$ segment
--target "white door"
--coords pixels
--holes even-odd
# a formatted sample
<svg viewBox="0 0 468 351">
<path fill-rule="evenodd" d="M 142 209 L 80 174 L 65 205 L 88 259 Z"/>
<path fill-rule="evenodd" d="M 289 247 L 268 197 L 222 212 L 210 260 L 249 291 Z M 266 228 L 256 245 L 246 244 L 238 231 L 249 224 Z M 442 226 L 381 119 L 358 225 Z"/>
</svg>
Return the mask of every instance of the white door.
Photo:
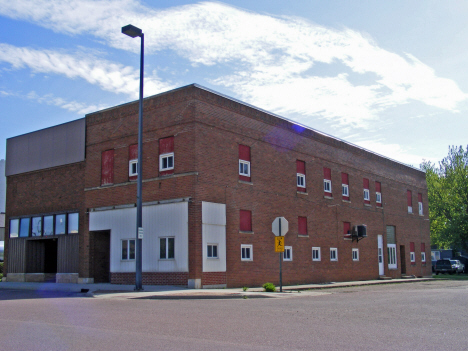
<svg viewBox="0 0 468 351">
<path fill-rule="evenodd" d="M 383 251 L 383 239 L 382 235 L 379 235 L 377 236 L 378 240 L 378 257 L 379 271 L 379 275 L 384 275 L 384 270 Z"/>
</svg>

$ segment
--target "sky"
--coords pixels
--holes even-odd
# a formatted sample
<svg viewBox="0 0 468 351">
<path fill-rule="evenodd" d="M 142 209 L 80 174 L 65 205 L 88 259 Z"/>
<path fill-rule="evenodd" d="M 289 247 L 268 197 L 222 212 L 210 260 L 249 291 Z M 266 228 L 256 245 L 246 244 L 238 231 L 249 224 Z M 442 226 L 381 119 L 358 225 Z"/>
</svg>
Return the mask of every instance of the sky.
<svg viewBox="0 0 468 351">
<path fill-rule="evenodd" d="M 403 163 L 418 167 L 423 160 L 437 162 L 447 155 L 449 145 L 467 145 L 468 111 L 468 1 L 395 1 L 247 0 L 216 2 L 209 1 L 65 0 L 0 0 L 0 81 L 0 159 L 5 157 L 7 138 L 81 118 L 89 113 L 138 99 L 140 40 L 123 35 L 120 28 L 131 23 L 145 32 L 145 97 L 195 83 L 352 143 Z"/>
</svg>

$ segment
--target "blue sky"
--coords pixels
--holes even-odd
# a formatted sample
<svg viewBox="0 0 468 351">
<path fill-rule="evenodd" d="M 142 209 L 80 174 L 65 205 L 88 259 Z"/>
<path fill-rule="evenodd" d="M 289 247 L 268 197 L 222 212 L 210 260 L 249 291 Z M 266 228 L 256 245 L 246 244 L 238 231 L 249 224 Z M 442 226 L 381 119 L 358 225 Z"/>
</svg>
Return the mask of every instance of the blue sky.
<svg viewBox="0 0 468 351">
<path fill-rule="evenodd" d="M 211 2 L 176 1 L 0 0 L 0 136 L 0 158 L 4 158 L 6 138 L 80 118 L 87 113 L 137 99 L 139 72 L 139 41 L 121 34 L 121 27 L 130 23 L 143 29 L 145 36 L 145 97 L 192 83 L 199 84 L 405 163 L 417 166 L 424 159 L 439 162 L 447 153 L 449 145 L 467 145 L 468 115 L 468 21 L 468 1 L 355 1 L 271 0 Z"/>
</svg>

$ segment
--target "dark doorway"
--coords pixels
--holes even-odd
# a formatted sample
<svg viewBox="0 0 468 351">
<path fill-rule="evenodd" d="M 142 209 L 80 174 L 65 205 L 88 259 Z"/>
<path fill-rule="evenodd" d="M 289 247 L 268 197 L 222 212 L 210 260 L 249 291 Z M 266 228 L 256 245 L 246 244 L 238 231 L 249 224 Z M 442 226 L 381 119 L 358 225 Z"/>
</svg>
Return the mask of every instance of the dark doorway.
<svg viewBox="0 0 468 351">
<path fill-rule="evenodd" d="M 93 259 L 94 281 L 96 283 L 101 283 L 110 282 L 110 231 L 96 231 L 92 232 L 93 240 L 92 249 L 93 247 Z"/>
<path fill-rule="evenodd" d="M 56 274 L 57 272 L 57 240 L 44 240 L 44 273 L 51 273 Z"/>
<path fill-rule="evenodd" d="M 401 273 L 402 275 L 406 274 L 406 262 L 405 247 L 404 245 L 400 245 L 400 253 L 401 269 Z"/>
</svg>

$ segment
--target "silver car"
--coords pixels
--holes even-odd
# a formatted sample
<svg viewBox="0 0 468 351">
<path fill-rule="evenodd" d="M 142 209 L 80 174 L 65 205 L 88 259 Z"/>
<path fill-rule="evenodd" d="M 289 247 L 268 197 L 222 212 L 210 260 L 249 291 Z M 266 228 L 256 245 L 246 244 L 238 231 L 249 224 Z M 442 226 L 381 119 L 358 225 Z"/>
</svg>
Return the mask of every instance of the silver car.
<svg viewBox="0 0 468 351">
<path fill-rule="evenodd" d="M 457 270 L 457 274 L 466 272 L 465 271 L 465 265 L 458 260 L 450 260 L 451 264 L 452 264 L 452 268 L 456 268 Z"/>
</svg>

